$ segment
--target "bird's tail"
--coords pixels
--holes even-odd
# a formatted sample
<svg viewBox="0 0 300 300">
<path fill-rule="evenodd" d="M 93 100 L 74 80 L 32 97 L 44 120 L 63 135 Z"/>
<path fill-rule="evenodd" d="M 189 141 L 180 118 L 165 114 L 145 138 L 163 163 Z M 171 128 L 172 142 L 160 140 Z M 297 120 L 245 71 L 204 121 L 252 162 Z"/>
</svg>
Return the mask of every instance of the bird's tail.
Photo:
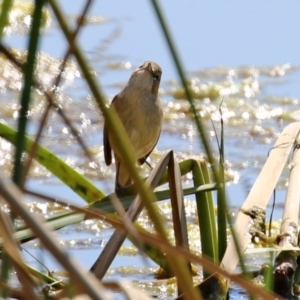
<svg viewBox="0 0 300 300">
<path fill-rule="evenodd" d="M 122 196 L 122 193 L 125 187 L 133 182 L 131 178 L 130 173 L 127 169 L 125 165 L 120 161 L 116 159 L 116 171 L 115 188 L 115 192 L 118 196 Z"/>
</svg>

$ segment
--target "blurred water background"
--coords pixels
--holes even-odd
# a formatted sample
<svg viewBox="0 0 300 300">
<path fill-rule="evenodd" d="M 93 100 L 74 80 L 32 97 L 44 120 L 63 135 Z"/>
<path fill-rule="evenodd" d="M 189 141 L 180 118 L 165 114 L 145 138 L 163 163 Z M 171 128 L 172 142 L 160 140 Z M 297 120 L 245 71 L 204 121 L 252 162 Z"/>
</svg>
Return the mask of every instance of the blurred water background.
<svg viewBox="0 0 300 300">
<path fill-rule="evenodd" d="M 217 158 L 216 138 L 212 123 L 220 134 L 220 108 L 221 101 L 225 130 L 227 194 L 233 216 L 244 201 L 280 132 L 288 123 L 300 120 L 299 100 L 300 64 L 300 41 L 298 35 L 300 31 L 300 22 L 297 13 L 300 8 L 300 3 L 276 1 L 268 2 L 238 1 L 195 1 L 191 2 L 166 0 L 161 3 L 193 90 L 197 107 L 205 122 Z M 165 150 L 173 149 L 178 160 L 203 157 L 203 149 L 169 52 L 149 1 L 114 1 L 94 1 L 87 22 L 79 37 L 79 42 L 89 59 L 100 84 L 109 101 L 124 86 L 133 70 L 146 60 L 152 60 L 160 64 L 163 70 L 160 97 L 163 104 L 165 116 L 162 135 L 150 160 L 154 164 Z M 75 62 L 70 62 L 66 71 L 59 101 L 66 113 L 76 126 L 89 146 L 95 158 L 92 162 L 83 156 L 81 150 L 65 125 L 61 123 L 59 117 L 53 112 L 43 136 L 42 143 L 88 177 L 106 193 L 112 192 L 114 183 L 114 167 L 105 167 L 102 150 L 102 136 L 103 118 L 82 80 Z M 91 220 L 76 226 L 71 226 L 58 232 L 61 241 L 88 269 L 99 254 L 99 248 L 105 244 L 111 232 L 107 225 Z M 121 277 L 134 281 L 141 286 L 151 285 L 152 291 L 162 299 L 172 296 L 172 292 L 166 287 L 155 290 L 154 282 L 146 283 L 152 279 L 156 265 L 140 256 L 128 241 L 114 263 L 107 278 Z M 49 84 L 56 73 L 59 62 L 66 50 L 66 44 L 59 32 L 57 23 L 53 20 L 42 39 L 38 76 L 44 84 Z M 18 96 L 21 86 L 21 80 L 9 67 L 2 64 L 0 83 L 1 121 L 15 127 L 18 108 Z M 35 165 L 26 187 L 81 205 L 85 204 L 82 200 L 39 165 Z M 35 134 L 38 122 L 45 107 L 44 99 L 37 92 L 31 109 L 29 132 Z M 0 145 L 0 160 L 3 176 L 10 176 L 12 147 L 2 139 Z M 288 167 L 277 187 L 275 218 L 280 220 L 287 182 Z M 73 25 L 83 6 L 83 1 L 65 0 L 61 3 Z M 187 197 L 188 216 L 191 226 L 191 237 L 195 250 L 200 247 L 196 230 L 193 226 L 195 208 L 192 197 Z M 46 253 L 41 252 L 36 242 L 30 242 L 26 248 L 41 258 L 50 269 L 59 268 Z M 62 208 L 35 202 L 28 197 L 33 211 L 45 215 L 50 215 Z M 6 44 L 19 49 L 25 49 L 27 40 L 19 33 L 6 36 Z M 166 224 L 170 226 L 170 207 L 166 203 L 160 206 L 166 216 Z M 230 299 L 239 299 L 246 296 L 236 287 Z M 262 261 L 256 258 L 251 258 L 250 264 L 255 267 Z M 191 177 L 185 176 L 184 186 L 192 185 Z M 142 172 L 146 176 L 149 172 L 146 166 Z"/>
</svg>

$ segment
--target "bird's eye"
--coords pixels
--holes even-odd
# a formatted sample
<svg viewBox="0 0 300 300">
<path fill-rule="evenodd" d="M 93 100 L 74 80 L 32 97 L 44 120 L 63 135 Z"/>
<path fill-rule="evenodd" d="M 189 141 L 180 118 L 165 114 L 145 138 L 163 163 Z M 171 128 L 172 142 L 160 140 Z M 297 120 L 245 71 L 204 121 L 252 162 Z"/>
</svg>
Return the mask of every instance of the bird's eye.
<svg viewBox="0 0 300 300">
<path fill-rule="evenodd" d="M 140 68 L 138 69 L 140 69 L 144 66 L 142 65 L 138 67 Z"/>
<path fill-rule="evenodd" d="M 157 74 L 153 74 L 153 77 L 154 81 L 159 81 L 160 79 L 160 74 L 156 73 Z"/>
</svg>

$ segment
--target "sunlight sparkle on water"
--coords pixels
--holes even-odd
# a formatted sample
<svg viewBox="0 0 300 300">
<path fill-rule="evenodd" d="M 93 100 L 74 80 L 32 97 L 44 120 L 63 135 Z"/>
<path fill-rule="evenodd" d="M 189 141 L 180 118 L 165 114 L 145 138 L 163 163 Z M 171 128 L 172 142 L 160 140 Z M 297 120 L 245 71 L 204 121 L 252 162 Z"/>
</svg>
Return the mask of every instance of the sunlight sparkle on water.
<svg viewBox="0 0 300 300">
<path fill-rule="evenodd" d="M 278 65 L 273 68 L 274 69 L 270 71 L 270 75 L 273 76 L 282 76 L 286 75 L 287 71 L 291 70 L 291 65 L 289 64 L 284 64 L 282 65 Z"/>
</svg>

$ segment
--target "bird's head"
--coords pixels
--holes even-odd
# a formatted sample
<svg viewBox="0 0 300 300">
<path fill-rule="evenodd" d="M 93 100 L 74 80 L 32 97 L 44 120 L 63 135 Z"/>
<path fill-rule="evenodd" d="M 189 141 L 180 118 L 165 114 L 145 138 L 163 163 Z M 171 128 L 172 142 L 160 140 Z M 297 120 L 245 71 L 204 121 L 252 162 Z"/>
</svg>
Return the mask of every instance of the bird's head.
<svg viewBox="0 0 300 300">
<path fill-rule="evenodd" d="M 133 72 L 129 80 L 129 85 L 131 85 L 140 89 L 147 91 L 156 96 L 158 92 L 161 77 L 162 73 L 162 70 L 160 66 L 154 62 L 148 61 L 146 61 L 138 68 Z"/>
</svg>

